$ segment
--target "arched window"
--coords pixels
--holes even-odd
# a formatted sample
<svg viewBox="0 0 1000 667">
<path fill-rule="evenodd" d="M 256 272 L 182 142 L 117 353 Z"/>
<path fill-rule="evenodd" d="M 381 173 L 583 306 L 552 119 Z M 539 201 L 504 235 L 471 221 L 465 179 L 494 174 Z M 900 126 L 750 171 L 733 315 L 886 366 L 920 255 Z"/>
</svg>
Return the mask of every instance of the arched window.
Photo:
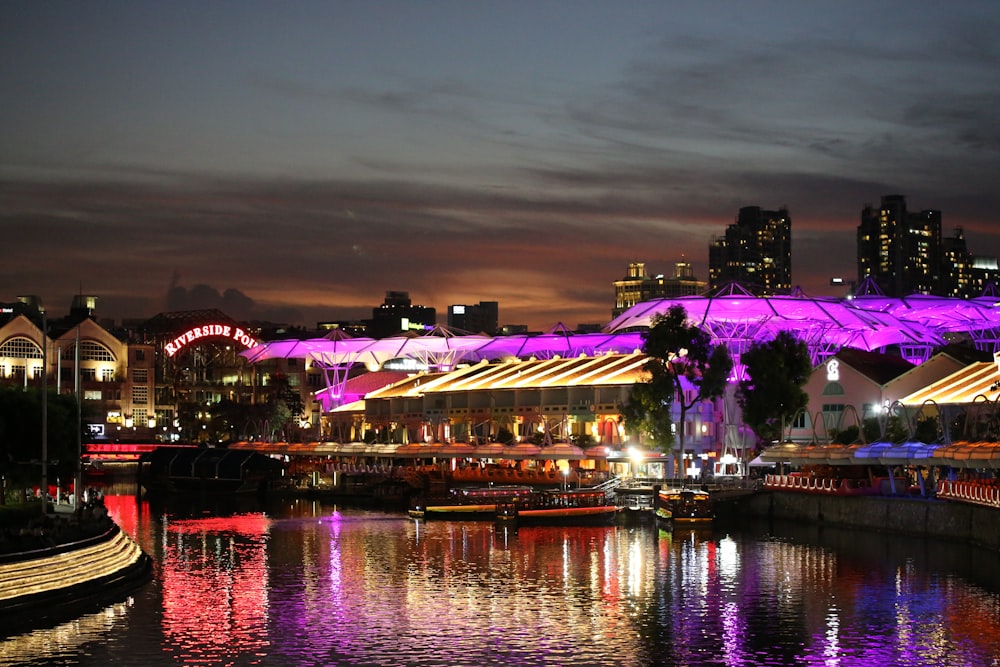
<svg viewBox="0 0 1000 667">
<path fill-rule="evenodd" d="M 3 344 L 0 348 L 0 358 L 37 359 L 41 359 L 43 355 L 40 347 L 33 341 L 24 337 L 14 337 Z"/>
<path fill-rule="evenodd" d="M 109 349 L 97 342 L 93 341 L 80 341 L 80 361 L 99 361 L 112 362 L 117 361 Z M 71 361 L 75 359 L 75 343 L 62 351 L 62 359 L 65 361 Z"/>
<path fill-rule="evenodd" d="M 844 395 L 845 393 L 843 386 L 838 382 L 830 382 L 825 385 L 823 391 L 823 395 L 826 396 L 840 395 Z"/>
</svg>

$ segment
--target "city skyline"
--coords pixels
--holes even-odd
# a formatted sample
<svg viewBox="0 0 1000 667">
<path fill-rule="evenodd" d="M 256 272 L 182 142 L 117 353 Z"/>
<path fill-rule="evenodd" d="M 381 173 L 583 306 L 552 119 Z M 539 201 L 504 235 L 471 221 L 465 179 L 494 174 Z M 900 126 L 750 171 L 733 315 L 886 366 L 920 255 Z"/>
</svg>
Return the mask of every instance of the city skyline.
<svg viewBox="0 0 1000 667">
<path fill-rule="evenodd" d="M 829 278 L 856 279 L 855 235 L 863 207 L 889 194 L 903 194 L 912 210 L 940 209 L 945 235 L 962 226 L 973 254 L 1000 255 L 1000 195 L 993 183 L 1000 172 L 1000 145 L 994 123 L 1000 8 L 981 1 L 932 9 L 903 2 L 840 2 L 799 7 L 778 3 L 679 3 L 545 2 L 508 5 L 453 3 L 133 3 L 88 5 L 56 2 L 0 5 L 0 89 L 7 91 L 0 117 L 0 218 L 7 252 L 0 271 L 1 301 L 36 293 L 52 313 L 66 312 L 75 293 L 98 295 L 98 317 L 145 317 L 164 311 L 218 306 L 235 316 L 313 326 L 319 320 L 368 318 L 388 290 L 408 290 L 414 303 L 435 307 L 443 320 L 447 305 L 499 301 L 501 324 L 525 324 L 535 330 L 611 320 L 614 283 L 634 260 L 666 275 L 683 258 L 700 280 L 708 279 L 708 248 L 745 206 L 787 207 L 792 217 L 792 283 L 812 295 L 833 294 Z"/>
</svg>

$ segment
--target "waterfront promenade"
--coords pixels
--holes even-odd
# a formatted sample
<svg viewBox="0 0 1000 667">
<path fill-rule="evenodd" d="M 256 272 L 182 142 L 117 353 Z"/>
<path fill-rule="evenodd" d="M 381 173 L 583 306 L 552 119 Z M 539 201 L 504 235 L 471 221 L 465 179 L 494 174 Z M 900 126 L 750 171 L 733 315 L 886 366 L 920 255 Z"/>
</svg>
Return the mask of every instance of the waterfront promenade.
<svg viewBox="0 0 1000 667">
<path fill-rule="evenodd" d="M 6 633 L 21 629 L 41 626 L 71 617 L 123 597 L 150 578 L 151 561 L 134 540 L 113 521 L 102 503 L 93 503 L 73 513 L 51 511 L 43 515 L 38 503 L 29 503 L 21 507 L 3 510 L 0 531 L 0 621 Z"/>
</svg>

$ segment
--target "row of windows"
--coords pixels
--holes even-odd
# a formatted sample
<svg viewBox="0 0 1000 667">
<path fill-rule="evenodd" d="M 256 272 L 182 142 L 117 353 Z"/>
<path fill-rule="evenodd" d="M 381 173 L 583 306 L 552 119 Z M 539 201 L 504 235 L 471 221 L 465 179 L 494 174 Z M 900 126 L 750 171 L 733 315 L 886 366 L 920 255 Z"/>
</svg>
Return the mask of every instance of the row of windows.
<svg viewBox="0 0 1000 667">
<path fill-rule="evenodd" d="M 30 339 L 23 337 L 15 337 L 0 345 L 0 358 L 37 359 L 41 359 L 43 355 L 40 346 Z M 105 347 L 98 343 L 90 341 L 81 341 L 80 346 L 80 361 L 105 361 L 112 362 L 116 361 L 114 355 Z M 75 344 L 61 351 L 61 357 L 63 361 L 75 361 Z"/>
<path fill-rule="evenodd" d="M 29 339 L 19 337 L 6 341 L 0 348 L 0 357 L 28 359 L 42 359 L 42 352 L 39 346 Z"/>
<path fill-rule="evenodd" d="M 112 362 L 116 361 L 114 355 L 105 346 L 93 341 L 80 341 L 80 361 L 107 361 Z M 76 347 L 75 344 L 63 350 L 62 349 L 62 360 L 74 360 L 76 357 Z"/>
</svg>

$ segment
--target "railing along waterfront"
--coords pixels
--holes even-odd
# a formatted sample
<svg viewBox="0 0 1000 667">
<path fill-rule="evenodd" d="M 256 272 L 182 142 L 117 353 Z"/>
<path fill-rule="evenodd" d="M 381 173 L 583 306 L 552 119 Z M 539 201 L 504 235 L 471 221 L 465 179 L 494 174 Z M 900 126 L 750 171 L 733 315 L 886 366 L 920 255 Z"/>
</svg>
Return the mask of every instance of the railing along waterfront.
<svg viewBox="0 0 1000 667">
<path fill-rule="evenodd" d="M 765 476 L 764 485 L 765 490 L 835 495 L 912 495 L 916 489 L 898 477 L 895 481 L 896 494 L 890 492 L 893 487 L 885 477 L 870 479 L 840 479 L 795 475 L 769 474 Z M 995 480 L 938 480 L 935 496 L 939 499 L 973 504 L 1000 509 L 1000 484 Z"/>
<path fill-rule="evenodd" d="M 962 481 L 940 480 L 937 486 L 937 496 L 943 499 L 952 500 L 995 508 L 1000 508 L 1000 487 L 993 480 L 983 481 Z"/>
<path fill-rule="evenodd" d="M 764 487 L 767 490 L 792 491 L 810 493 L 836 495 L 883 495 L 883 482 L 889 485 L 889 478 L 859 479 L 842 479 L 819 477 L 804 475 L 789 475 L 769 474 L 765 476 Z M 907 488 L 901 478 L 895 478 L 896 488 Z"/>
</svg>

